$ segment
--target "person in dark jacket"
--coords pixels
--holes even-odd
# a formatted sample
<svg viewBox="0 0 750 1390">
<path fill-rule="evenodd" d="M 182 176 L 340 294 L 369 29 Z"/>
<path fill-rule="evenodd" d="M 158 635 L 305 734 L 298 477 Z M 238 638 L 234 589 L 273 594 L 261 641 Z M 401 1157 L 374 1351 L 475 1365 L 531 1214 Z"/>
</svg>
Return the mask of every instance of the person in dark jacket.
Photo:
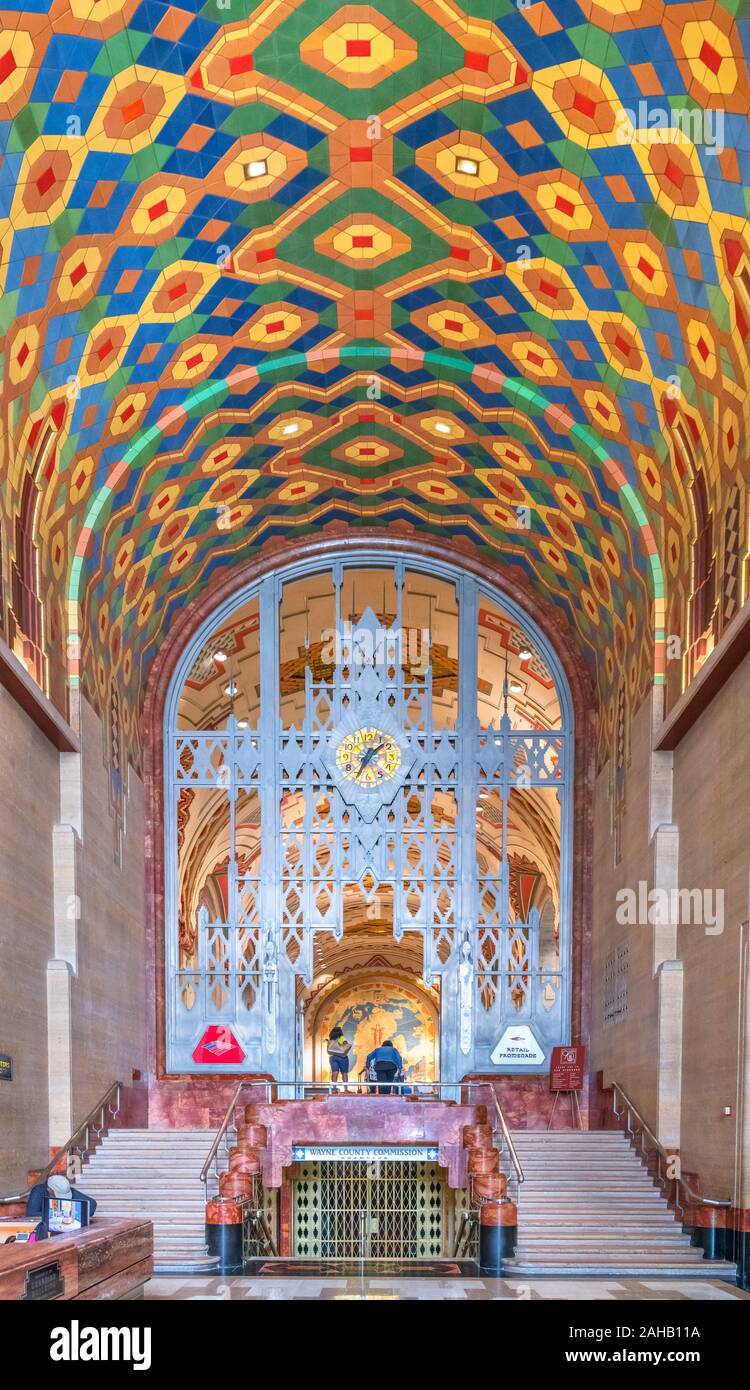
<svg viewBox="0 0 750 1390">
<path fill-rule="evenodd" d="M 95 1200 L 72 1186 L 66 1177 L 60 1174 L 53 1174 L 44 1182 L 37 1183 L 30 1190 L 26 1204 L 26 1215 L 31 1218 L 38 1218 L 42 1225 L 36 1239 L 48 1238 L 49 1233 L 46 1222 L 47 1212 L 46 1199 L 87 1201 L 89 1205 L 89 1217 L 93 1216 L 97 1204 Z"/>
<path fill-rule="evenodd" d="M 399 1052 L 395 1049 L 392 1039 L 387 1039 L 369 1054 L 366 1060 L 366 1065 L 369 1074 L 375 1073 L 377 1080 L 377 1085 L 370 1085 L 370 1091 L 380 1094 L 392 1094 L 394 1089 L 392 1084 L 397 1072 L 403 1069 L 404 1064 Z"/>
</svg>

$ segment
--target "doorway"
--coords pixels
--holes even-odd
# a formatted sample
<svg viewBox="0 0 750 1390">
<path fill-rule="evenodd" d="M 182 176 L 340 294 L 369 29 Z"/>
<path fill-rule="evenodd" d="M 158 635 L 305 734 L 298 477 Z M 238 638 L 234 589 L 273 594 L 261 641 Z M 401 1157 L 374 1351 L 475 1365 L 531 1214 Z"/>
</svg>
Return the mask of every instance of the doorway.
<svg viewBox="0 0 750 1390">
<path fill-rule="evenodd" d="M 374 1161 L 357 1160 L 305 1162 L 294 1166 L 292 1180 L 292 1255 L 303 1258 L 336 1259 L 396 1260 L 440 1258 L 446 1254 L 446 1217 L 445 1182 L 438 1164 L 387 1159 Z"/>
</svg>

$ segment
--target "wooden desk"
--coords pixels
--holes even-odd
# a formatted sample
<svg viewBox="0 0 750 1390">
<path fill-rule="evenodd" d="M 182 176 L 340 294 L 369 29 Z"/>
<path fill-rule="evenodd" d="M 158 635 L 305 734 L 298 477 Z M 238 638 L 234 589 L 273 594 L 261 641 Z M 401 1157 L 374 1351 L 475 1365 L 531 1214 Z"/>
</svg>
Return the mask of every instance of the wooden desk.
<svg viewBox="0 0 750 1390">
<path fill-rule="evenodd" d="M 0 1300 L 20 1300 L 36 1298 L 67 1300 L 125 1299 L 139 1297 L 153 1270 L 153 1227 L 150 1221 L 95 1217 L 89 1227 L 70 1236 L 55 1236 L 43 1241 L 0 1246 Z"/>
</svg>

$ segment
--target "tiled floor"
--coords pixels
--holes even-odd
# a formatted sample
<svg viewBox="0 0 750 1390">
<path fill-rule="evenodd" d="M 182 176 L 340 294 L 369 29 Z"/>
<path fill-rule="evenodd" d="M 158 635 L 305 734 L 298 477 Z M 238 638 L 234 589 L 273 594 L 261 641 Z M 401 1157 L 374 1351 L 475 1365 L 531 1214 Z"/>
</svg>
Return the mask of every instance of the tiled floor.
<svg viewBox="0 0 750 1390">
<path fill-rule="evenodd" d="M 322 1277 L 318 1278 L 176 1277 L 161 1276 L 152 1279 L 146 1287 L 145 1298 L 155 1300 L 266 1300 L 270 1301 L 313 1300 L 456 1300 L 460 1301 L 535 1300 L 606 1301 L 723 1300 L 750 1299 L 750 1295 L 725 1282 L 708 1280 L 562 1279 L 512 1280 L 455 1277 L 444 1280 L 437 1278 Z"/>
</svg>

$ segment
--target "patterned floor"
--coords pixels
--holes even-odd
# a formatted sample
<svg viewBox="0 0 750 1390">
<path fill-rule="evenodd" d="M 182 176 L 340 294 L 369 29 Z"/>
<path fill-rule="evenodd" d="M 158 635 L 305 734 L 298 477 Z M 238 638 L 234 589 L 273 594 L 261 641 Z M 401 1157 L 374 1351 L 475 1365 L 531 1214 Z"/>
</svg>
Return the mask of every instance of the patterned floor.
<svg viewBox="0 0 750 1390">
<path fill-rule="evenodd" d="M 147 1300 L 266 1300 L 270 1301 L 369 1300 L 543 1301 L 548 1300 L 593 1301 L 718 1301 L 750 1299 L 750 1295 L 725 1282 L 712 1280 L 542 1279 L 526 1281 L 455 1277 L 442 1281 L 436 1278 L 340 1277 L 303 1278 L 191 1277 L 154 1277 L 146 1287 L 145 1296 Z"/>
</svg>

